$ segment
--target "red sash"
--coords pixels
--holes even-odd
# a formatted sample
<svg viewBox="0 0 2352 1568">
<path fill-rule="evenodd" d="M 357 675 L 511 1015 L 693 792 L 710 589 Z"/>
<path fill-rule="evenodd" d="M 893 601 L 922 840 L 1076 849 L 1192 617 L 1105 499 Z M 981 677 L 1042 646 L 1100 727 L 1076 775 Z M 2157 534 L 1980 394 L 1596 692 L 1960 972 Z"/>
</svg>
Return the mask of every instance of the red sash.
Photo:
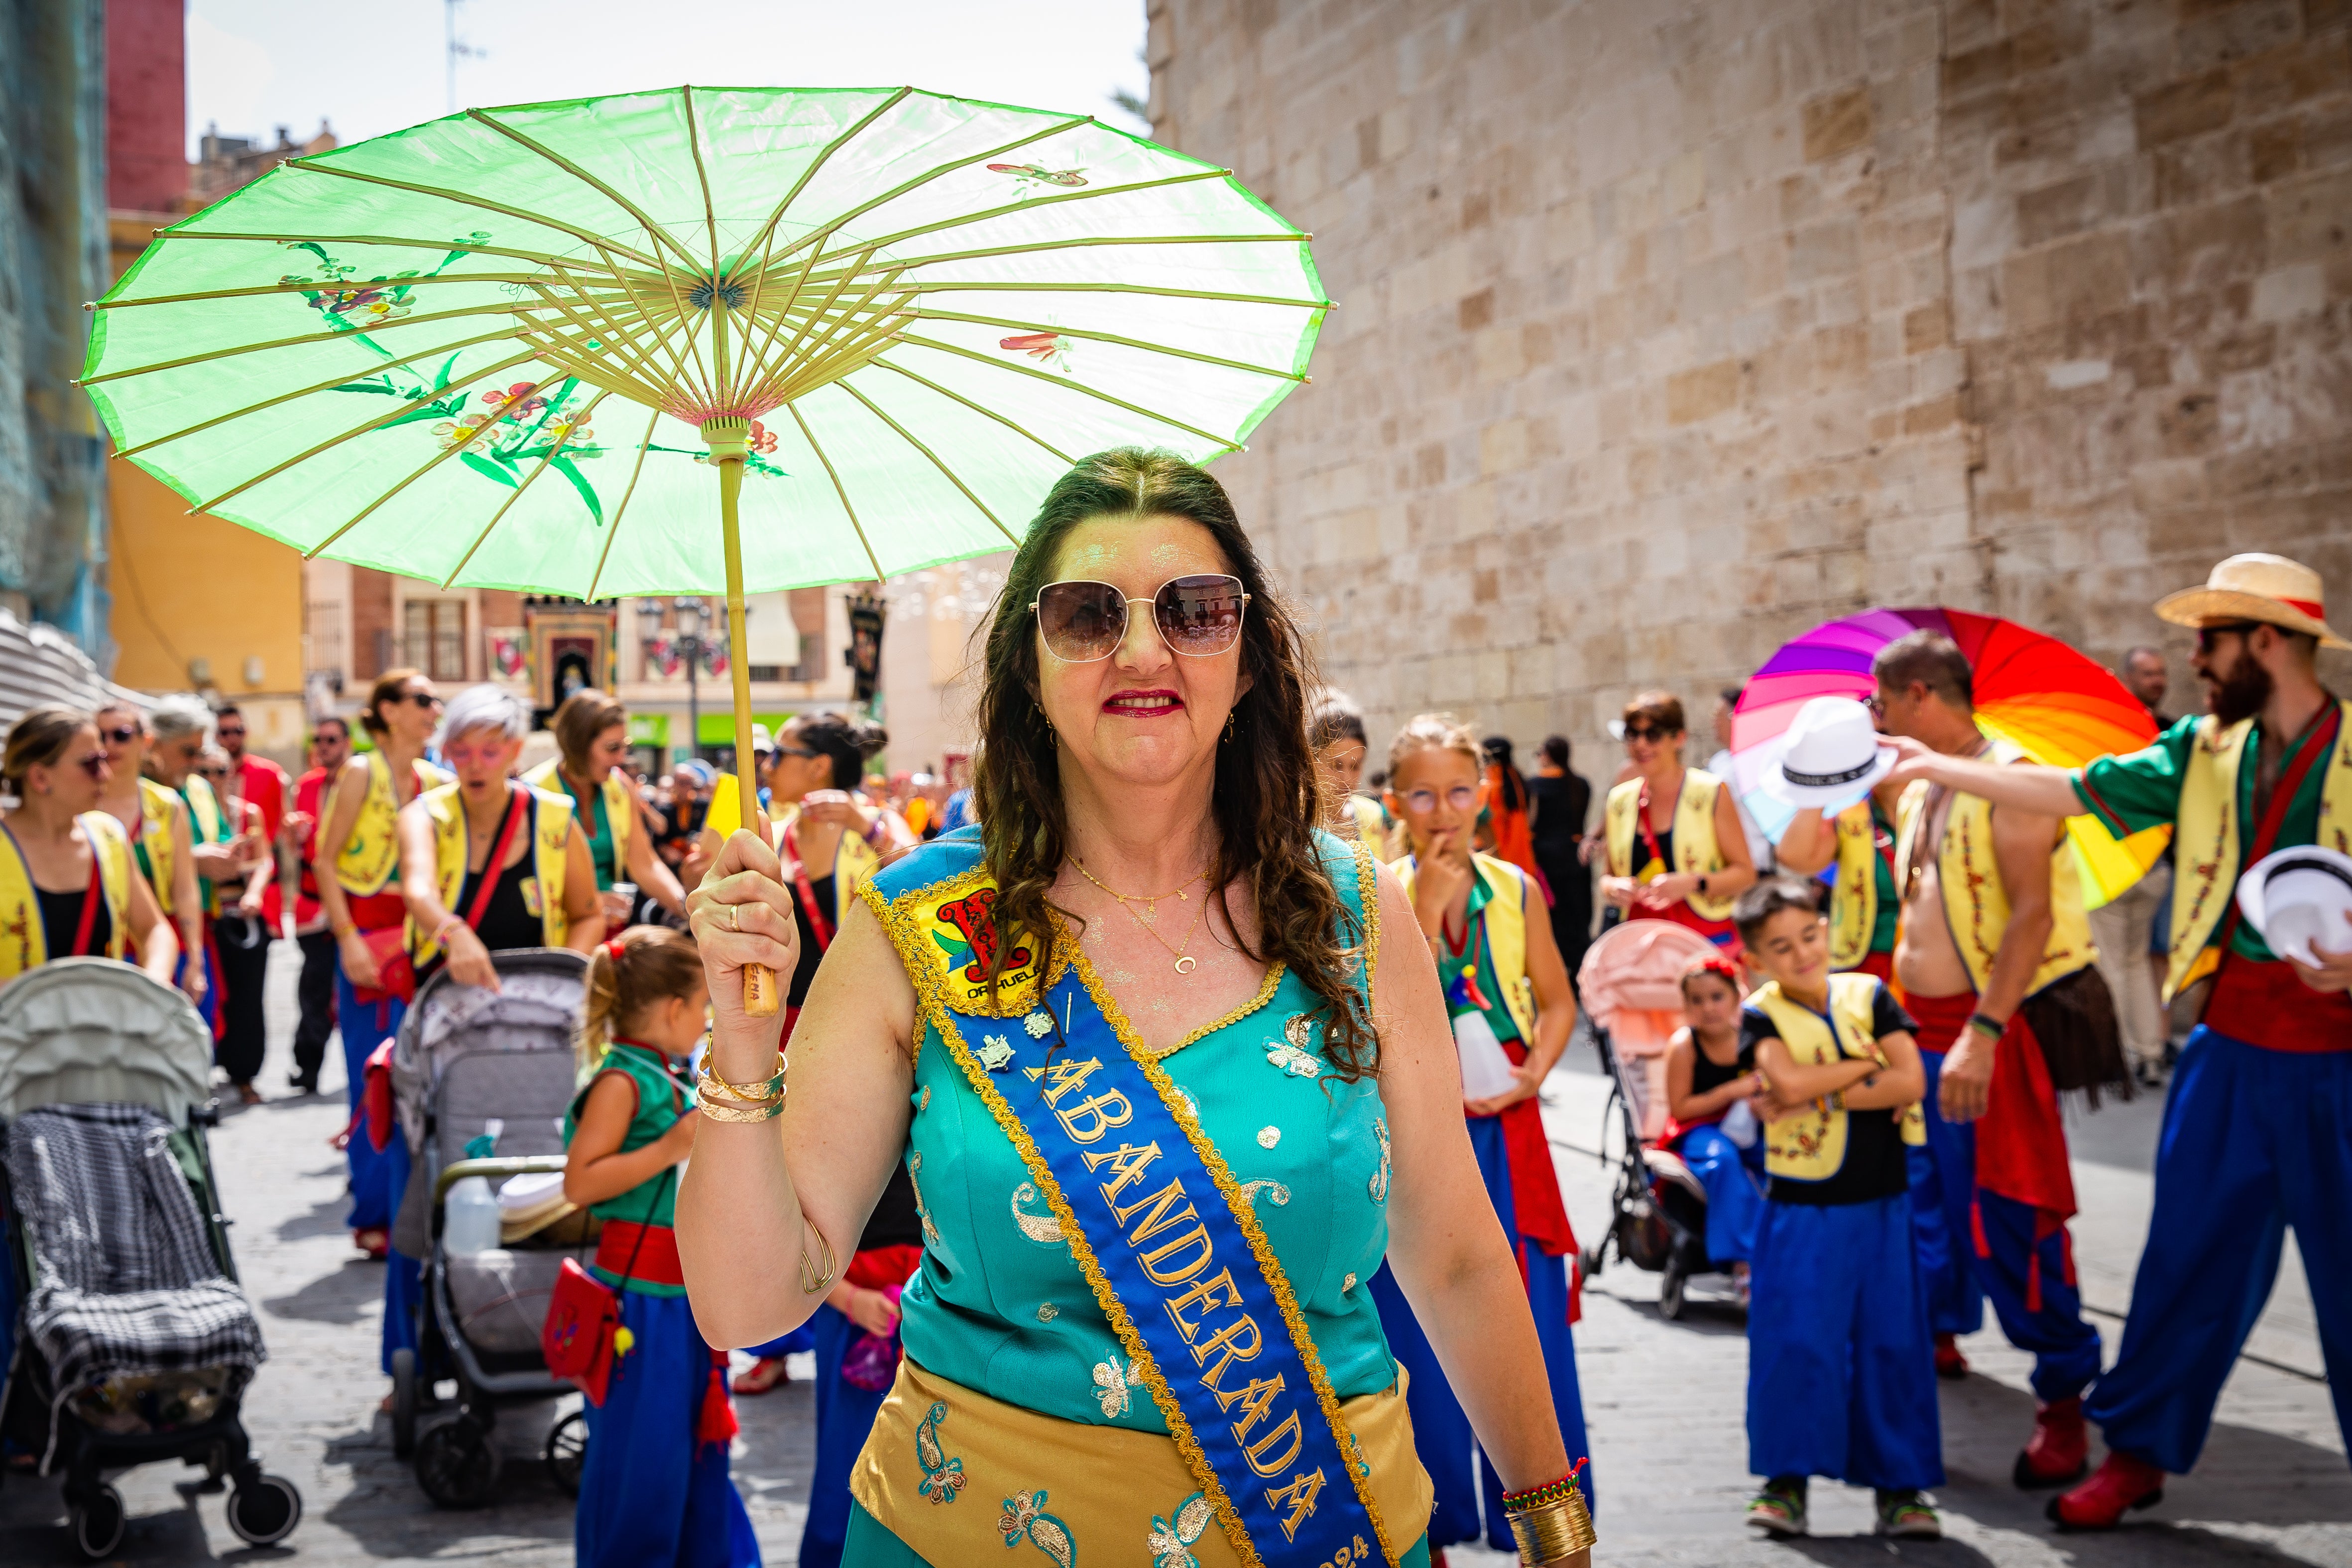
<svg viewBox="0 0 2352 1568">
<path fill-rule="evenodd" d="M 2035 1208 L 2058 1222 L 2077 1212 L 2063 1120 L 2043 1053 L 2021 1008 L 2012 1017 L 1995 1048 L 1995 1067 L 1985 1114 L 1975 1122 L 1977 1185 Z M 1899 993 L 1903 1005 L 1919 1024 L 1918 1044 L 1923 1050 L 1942 1053 L 1951 1048 L 1977 1008 L 1978 994 L 1972 991 L 1937 998 Z"/>
<path fill-rule="evenodd" d="M 594 1266 L 609 1274 L 647 1283 L 681 1287 L 684 1283 L 674 1228 L 667 1226 L 651 1226 L 609 1218 L 604 1223 Z"/>
</svg>

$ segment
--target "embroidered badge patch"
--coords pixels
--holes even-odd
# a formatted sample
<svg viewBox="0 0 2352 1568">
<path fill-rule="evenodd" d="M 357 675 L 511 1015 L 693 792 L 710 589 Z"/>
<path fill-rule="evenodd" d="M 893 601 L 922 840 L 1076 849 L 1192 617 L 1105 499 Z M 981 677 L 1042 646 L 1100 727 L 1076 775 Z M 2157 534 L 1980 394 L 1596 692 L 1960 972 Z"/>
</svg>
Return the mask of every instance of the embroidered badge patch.
<svg viewBox="0 0 2352 1568">
<path fill-rule="evenodd" d="M 961 1011 L 986 1013 L 989 1009 L 988 965 L 1003 952 L 1005 964 L 995 993 L 1002 1015 L 1018 1014 L 1034 1005 L 1038 987 L 1040 942 L 1026 933 L 1009 939 L 1000 932 L 994 914 L 998 890 L 988 883 L 984 872 L 975 870 L 927 892 L 908 913 L 920 933 L 922 944 L 938 961 L 950 1005 Z"/>
</svg>

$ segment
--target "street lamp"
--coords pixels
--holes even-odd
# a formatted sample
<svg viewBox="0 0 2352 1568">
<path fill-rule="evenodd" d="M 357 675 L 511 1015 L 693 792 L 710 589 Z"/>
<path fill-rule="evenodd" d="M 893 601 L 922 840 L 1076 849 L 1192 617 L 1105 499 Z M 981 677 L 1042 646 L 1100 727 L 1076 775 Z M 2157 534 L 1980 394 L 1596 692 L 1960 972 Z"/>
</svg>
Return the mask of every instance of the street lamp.
<svg viewBox="0 0 2352 1568">
<path fill-rule="evenodd" d="M 704 605 L 698 598 L 680 596 L 673 600 L 677 631 L 676 645 L 686 663 L 688 689 L 688 756 L 698 758 L 699 754 L 698 694 L 698 674 L 703 652 L 701 634 Z"/>
</svg>

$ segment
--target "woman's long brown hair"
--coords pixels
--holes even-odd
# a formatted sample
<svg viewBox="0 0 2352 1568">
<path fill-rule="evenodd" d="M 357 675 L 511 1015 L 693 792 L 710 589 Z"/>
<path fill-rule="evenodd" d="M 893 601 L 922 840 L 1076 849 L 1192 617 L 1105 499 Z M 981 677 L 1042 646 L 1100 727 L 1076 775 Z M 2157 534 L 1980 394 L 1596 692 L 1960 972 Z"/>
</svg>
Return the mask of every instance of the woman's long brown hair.
<svg viewBox="0 0 2352 1568">
<path fill-rule="evenodd" d="M 1378 1074 L 1378 1041 L 1362 993 L 1363 927 L 1342 900 L 1325 868 L 1313 830 L 1322 816 L 1307 729 L 1307 697 L 1317 688 L 1308 654 L 1290 613 L 1271 589 L 1223 486 L 1208 473 L 1170 453 L 1122 447 L 1081 460 L 1049 491 L 1010 569 L 985 643 L 973 795 L 1003 931 L 1047 931 L 1050 891 L 1066 854 L 1067 830 L 1056 742 L 1040 709 L 1037 640 L 1029 605 L 1051 578 L 1062 542 L 1078 524 L 1097 518 L 1185 517 L 1208 531 L 1251 598 L 1242 624 L 1241 661 L 1248 689 L 1236 700 L 1230 738 L 1220 739 L 1211 807 L 1218 837 L 1207 880 L 1226 900 L 1236 879 L 1247 886 L 1258 922 L 1255 962 L 1285 963 L 1319 999 L 1329 1059 L 1347 1080 Z M 1014 944 L 1000 942 L 988 975 L 992 986 Z"/>
</svg>

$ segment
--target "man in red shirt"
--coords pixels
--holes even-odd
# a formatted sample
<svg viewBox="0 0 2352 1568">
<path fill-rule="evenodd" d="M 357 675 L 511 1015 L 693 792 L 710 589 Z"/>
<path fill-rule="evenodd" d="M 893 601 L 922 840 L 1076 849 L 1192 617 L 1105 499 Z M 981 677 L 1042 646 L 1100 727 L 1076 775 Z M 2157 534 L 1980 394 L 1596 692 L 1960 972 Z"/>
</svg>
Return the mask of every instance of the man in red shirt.
<svg viewBox="0 0 2352 1568">
<path fill-rule="evenodd" d="M 326 1046 L 335 1024 L 334 992 L 337 955 L 335 940 L 319 897 L 315 875 L 316 834 L 323 813 L 322 795 L 327 783 L 337 776 L 352 751 L 348 723 L 331 715 L 314 725 L 310 752 L 310 767 L 294 785 L 293 809 L 283 817 L 277 838 L 282 856 L 296 866 L 295 935 L 303 957 L 298 988 L 299 1016 L 293 1047 L 295 1064 L 289 1081 L 299 1092 L 315 1093 Z"/>
<path fill-rule="evenodd" d="M 215 722 L 215 742 L 229 757 L 232 766 L 227 793 L 257 806 L 262 816 L 261 831 L 267 839 L 275 841 L 286 812 L 289 779 L 285 770 L 271 761 L 247 753 L 247 726 L 238 708 L 232 703 L 216 710 Z M 262 914 L 268 935 L 273 940 L 282 935 L 282 874 L 265 889 Z"/>
</svg>

